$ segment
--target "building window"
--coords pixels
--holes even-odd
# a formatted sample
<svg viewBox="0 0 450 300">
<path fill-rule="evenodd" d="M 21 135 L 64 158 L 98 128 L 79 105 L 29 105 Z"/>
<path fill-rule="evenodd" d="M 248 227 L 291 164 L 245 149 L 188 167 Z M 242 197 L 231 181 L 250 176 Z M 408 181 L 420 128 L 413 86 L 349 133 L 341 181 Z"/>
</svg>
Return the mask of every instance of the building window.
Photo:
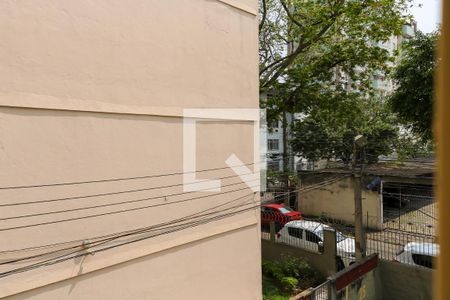
<svg viewBox="0 0 450 300">
<path fill-rule="evenodd" d="M 268 139 L 268 149 L 269 151 L 274 150 L 279 150 L 279 140 L 277 139 Z"/>
<path fill-rule="evenodd" d="M 275 128 L 273 129 L 278 128 L 278 121 L 273 121 L 269 123 L 268 126 L 270 128 Z"/>
<path fill-rule="evenodd" d="M 267 169 L 273 171 L 280 171 L 280 165 L 279 161 L 268 161 L 267 164 Z"/>
</svg>

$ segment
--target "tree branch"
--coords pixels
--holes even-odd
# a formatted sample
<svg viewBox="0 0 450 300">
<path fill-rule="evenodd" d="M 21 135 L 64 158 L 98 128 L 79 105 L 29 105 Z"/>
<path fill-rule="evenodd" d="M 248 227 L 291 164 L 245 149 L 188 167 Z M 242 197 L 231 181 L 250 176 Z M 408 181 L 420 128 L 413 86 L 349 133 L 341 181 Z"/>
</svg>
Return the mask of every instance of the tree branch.
<svg viewBox="0 0 450 300">
<path fill-rule="evenodd" d="M 304 27 L 305 26 L 296 20 L 295 19 L 291 14 L 288 7 L 287 7 L 286 3 L 282 0 L 280 0 L 280 2 L 282 6 L 285 11 L 287 16 L 290 20 L 292 22 L 298 26 L 300 27 Z"/>
<path fill-rule="evenodd" d="M 266 75 L 262 80 L 261 87 L 266 87 L 271 84 L 278 79 L 286 68 L 290 66 L 298 55 L 304 50 L 306 49 L 314 43 L 318 41 L 329 29 L 334 24 L 334 20 L 331 22 L 322 27 L 322 28 L 318 33 L 315 38 L 305 43 L 300 43 L 296 49 L 290 55 L 286 56 L 282 62 L 281 61 L 278 67 L 273 69 L 272 67 L 273 71 Z M 271 76 L 272 72 L 274 74 Z"/>
<path fill-rule="evenodd" d="M 261 31 L 264 25 L 266 18 L 267 13 L 267 9 L 266 0 L 262 0 L 262 11 L 261 20 L 259 26 L 259 31 Z"/>
</svg>

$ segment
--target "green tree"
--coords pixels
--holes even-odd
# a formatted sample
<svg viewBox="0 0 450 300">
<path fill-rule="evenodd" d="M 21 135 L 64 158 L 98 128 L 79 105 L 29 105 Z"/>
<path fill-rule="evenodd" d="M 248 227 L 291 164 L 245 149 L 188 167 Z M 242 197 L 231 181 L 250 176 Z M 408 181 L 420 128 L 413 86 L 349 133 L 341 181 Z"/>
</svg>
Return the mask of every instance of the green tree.
<svg viewBox="0 0 450 300">
<path fill-rule="evenodd" d="M 430 141 L 424 141 L 421 137 L 417 137 L 415 134 L 409 133 L 403 133 L 399 138 L 395 146 L 395 150 L 398 156 L 398 159 L 402 160 L 414 158 L 426 157 L 430 157 L 434 155 L 433 143 Z"/>
<path fill-rule="evenodd" d="M 330 98 L 312 109 L 306 117 L 294 124 L 291 145 L 295 153 L 310 160 L 329 159 L 340 159 L 346 164 L 350 164 L 353 148 L 353 140 L 356 135 L 363 134 L 368 140 L 364 156 L 366 162 L 370 163 L 377 162 L 379 155 L 389 155 L 395 148 L 398 137 L 398 128 L 394 117 L 381 99 L 360 99 L 356 93 L 350 96 L 344 94 L 342 100 L 337 97 Z"/>
<path fill-rule="evenodd" d="M 405 14 L 411 0 L 362 0 L 358 1 L 340 0 L 331 1 L 327 0 L 306 1 L 302 0 L 260 0 L 260 85 L 263 90 L 269 90 L 289 74 L 296 77 L 293 81 L 295 88 L 290 92 L 298 92 L 306 87 L 296 81 L 301 77 L 303 80 L 316 80 L 330 79 L 330 69 L 338 67 L 361 85 L 369 83 L 371 71 L 385 69 L 387 60 L 392 59 L 387 51 L 379 47 L 373 47 L 373 44 L 386 41 L 393 35 L 400 34 L 403 24 L 409 19 Z M 362 68 L 355 69 L 356 65 Z"/>
<path fill-rule="evenodd" d="M 435 71 L 438 62 L 435 55 L 436 45 L 439 33 L 425 34 L 418 32 L 416 36 L 406 44 L 402 52 L 401 60 L 393 75 L 394 82 L 396 83 L 396 88 L 389 100 L 392 110 L 398 114 L 399 120 L 409 127 L 425 141 L 432 139 L 433 96 L 434 76 Z"/>
<path fill-rule="evenodd" d="M 371 79 L 374 73 L 389 73 L 388 62 L 396 60 L 394 55 L 376 44 L 387 41 L 394 35 L 400 34 L 403 26 L 410 18 L 406 12 L 412 0 L 362 0 L 358 1 L 344 0 L 317 0 L 313 1 L 297 0 L 260 0 L 260 86 L 262 94 L 268 94 L 267 100 L 262 101 L 261 106 L 267 108 L 269 120 L 282 119 L 284 140 L 287 141 L 287 128 L 286 113 L 303 113 L 308 114 L 312 111 L 317 112 L 313 107 L 328 99 L 344 99 L 356 90 L 361 98 L 369 96 L 372 92 Z M 283 156 L 284 170 L 287 170 L 287 148 L 285 143 Z"/>
</svg>

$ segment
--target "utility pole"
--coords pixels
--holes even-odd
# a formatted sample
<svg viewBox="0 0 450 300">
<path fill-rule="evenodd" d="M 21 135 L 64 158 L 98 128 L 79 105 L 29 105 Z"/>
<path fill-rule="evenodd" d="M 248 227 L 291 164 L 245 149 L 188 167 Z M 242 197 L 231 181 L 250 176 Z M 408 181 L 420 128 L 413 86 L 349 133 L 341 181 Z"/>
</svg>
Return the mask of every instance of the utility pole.
<svg viewBox="0 0 450 300">
<path fill-rule="evenodd" d="M 360 262 L 364 256 L 365 258 L 366 250 L 366 239 L 363 226 L 362 199 L 361 178 L 362 180 L 362 167 L 363 161 L 361 161 L 361 166 L 359 170 L 356 169 L 357 158 L 361 152 L 361 149 L 367 144 L 367 140 L 363 135 L 359 135 L 355 137 L 353 145 L 353 152 L 352 169 L 353 175 L 354 197 L 354 204 L 355 226 L 355 240 L 356 260 Z"/>
<path fill-rule="evenodd" d="M 287 115 L 286 111 L 282 111 L 282 131 L 283 147 L 282 160 L 283 174 L 282 179 L 286 189 L 289 189 L 288 185 L 289 181 L 289 159 L 288 146 L 289 148 L 288 141 L 288 122 Z"/>
</svg>

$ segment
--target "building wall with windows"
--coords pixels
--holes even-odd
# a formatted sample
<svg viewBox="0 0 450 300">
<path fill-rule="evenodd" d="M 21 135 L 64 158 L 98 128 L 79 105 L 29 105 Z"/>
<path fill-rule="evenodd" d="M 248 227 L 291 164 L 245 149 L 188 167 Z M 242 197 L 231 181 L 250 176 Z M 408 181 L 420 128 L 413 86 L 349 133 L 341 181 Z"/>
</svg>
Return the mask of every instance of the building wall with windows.
<svg viewBox="0 0 450 300">
<path fill-rule="evenodd" d="M 381 43 L 375 44 L 378 46 L 388 51 L 393 56 L 397 51 L 401 53 L 402 44 L 403 44 L 415 36 L 417 29 L 417 25 L 414 21 L 410 24 L 405 24 L 402 30 L 402 34 L 397 36 L 392 36 L 388 41 Z M 373 77 L 372 84 L 373 88 L 379 93 L 384 96 L 388 95 L 395 88 L 394 84 L 391 79 L 388 78 L 384 75 L 380 74 Z M 389 67 L 393 67 L 396 63 L 389 63 Z"/>
<path fill-rule="evenodd" d="M 243 108 L 258 109 L 258 4 L 256 0 L 179 0 L 95 1 L 7 0 L 0 2 L 0 187 L 0 262 L 0 298 L 15 299 L 261 299 L 259 215 L 253 210 L 258 201 L 255 194 L 225 162 L 232 152 L 250 167 L 254 159 L 254 121 L 244 118 L 224 121 L 198 122 L 194 142 L 196 146 L 196 178 L 221 180 L 221 191 L 186 192 L 183 186 L 183 111 L 187 108 Z"/>
<path fill-rule="evenodd" d="M 283 150 L 283 136 L 282 131 L 281 122 L 275 121 L 268 124 L 267 141 L 267 166 L 269 170 L 278 171 L 282 169 L 282 159 L 281 161 Z"/>
</svg>

